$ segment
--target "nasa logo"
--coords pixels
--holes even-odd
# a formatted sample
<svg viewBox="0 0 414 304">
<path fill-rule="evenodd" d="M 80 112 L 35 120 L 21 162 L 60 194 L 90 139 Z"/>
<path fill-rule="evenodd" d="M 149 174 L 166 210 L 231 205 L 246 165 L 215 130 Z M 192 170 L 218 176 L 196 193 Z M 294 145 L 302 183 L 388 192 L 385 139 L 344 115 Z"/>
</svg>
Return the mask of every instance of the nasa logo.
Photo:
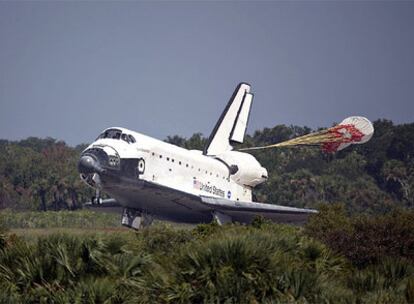
<svg viewBox="0 0 414 304">
<path fill-rule="evenodd" d="M 231 193 L 230 189 L 227 193 L 227 198 L 230 199 L 231 197 Z"/>
</svg>

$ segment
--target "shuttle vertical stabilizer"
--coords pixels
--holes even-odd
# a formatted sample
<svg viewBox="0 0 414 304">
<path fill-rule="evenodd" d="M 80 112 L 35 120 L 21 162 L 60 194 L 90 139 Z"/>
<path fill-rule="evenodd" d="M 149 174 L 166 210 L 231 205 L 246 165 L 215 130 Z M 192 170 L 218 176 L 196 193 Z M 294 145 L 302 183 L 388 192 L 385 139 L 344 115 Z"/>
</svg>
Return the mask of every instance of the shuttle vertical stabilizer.
<svg viewBox="0 0 414 304">
<path fill-rule="evenodd" d="M 242 143 L 246 132 L 249 116 L 253 98 L 253 94 L 250 93 L 250 85 L 245 83 L 240 83 L 235 90 L 230 100 L 212 132 L 204 149 L 204 155 L 216 155 L 233 149 L 232 143 Z"/>
</svg>

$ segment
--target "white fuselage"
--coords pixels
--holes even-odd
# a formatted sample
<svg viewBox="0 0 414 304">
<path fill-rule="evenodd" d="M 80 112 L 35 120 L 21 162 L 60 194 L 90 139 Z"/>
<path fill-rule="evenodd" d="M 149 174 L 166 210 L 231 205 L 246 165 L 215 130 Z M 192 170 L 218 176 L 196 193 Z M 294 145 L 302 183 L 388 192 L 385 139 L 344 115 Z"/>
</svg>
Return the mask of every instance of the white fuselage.
<svg viewBox="0 0 414 304">
<path fill-rule="evenodd" d="M 238 183 L 236 179 L 237 175 L 231 175 L 228 164 L 214 156 L 207 156 L 202 154 L 202 151 L 185 149 L 141 134 L 124 128 L 116 128 L 124 134 L 132 135 L 136 141 L 135 143 L 129 143 L 121 139 L 104 138 L 96 140 L 87 149 L 95 147 L 106 147 L 105 151 L 109 154 L 113 151 L 122 159 L 136 159 L 143 160 L 145 169 L 141 168 L 141 173 L 138 178 L 143 180 L 198 196 L 207 196 L 218 197 L 238 201 L 252 201 L 252 195 L 251 186 Z M 101 190 L 105 191 L 105 187 Z"/>
<path fill-rule="evenodd" d="M 111 128 L 104 130 L 97 140 L 85 149 L 79 157 L 78 170 L 83 181 L 97 190 L 89 205 L 100 205 L 117 208 L 122 207 L 122 225 L 137 229 L 150 223 L 153 218 L 178 222 L 195 223 L 207 223 L 215 220 L 221 224 L 234 221 L 249 223 L 258 215 L 275 221 L 300 222 L 306 218 L 307 214 L 316 212 L 312 210 L 252 202 L 252 189 L 267 180 L 268 172 L 256 159 L 253 155 L 232 149 L 235 144 L 243 144 L 253 99 L 250 84 L 240 83 L 236 88 L 206 142 L 203 151 L 185 149 L 124 128 Z M 101 190 L 112 198 L 102 200 L 100 196 Z"/>
</svg>

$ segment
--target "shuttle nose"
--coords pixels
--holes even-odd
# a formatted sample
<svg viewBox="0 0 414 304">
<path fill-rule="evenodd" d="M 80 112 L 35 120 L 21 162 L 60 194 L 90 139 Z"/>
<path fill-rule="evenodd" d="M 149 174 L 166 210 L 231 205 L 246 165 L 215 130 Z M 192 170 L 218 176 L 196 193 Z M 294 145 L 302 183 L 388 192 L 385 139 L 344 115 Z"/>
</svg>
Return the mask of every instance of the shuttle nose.
<svg viewBox="0 0 414 304">
<path fill-rule="evenodd" d="M 93 157 L 89 155 L 84 155 L 83 157 L 82 155 L 78 163 L 78 169 L 79 173 L 85 173 L 83 174 L 94 173 L 103 173 L 104 171 L 99 162 Z"/>
</svg>

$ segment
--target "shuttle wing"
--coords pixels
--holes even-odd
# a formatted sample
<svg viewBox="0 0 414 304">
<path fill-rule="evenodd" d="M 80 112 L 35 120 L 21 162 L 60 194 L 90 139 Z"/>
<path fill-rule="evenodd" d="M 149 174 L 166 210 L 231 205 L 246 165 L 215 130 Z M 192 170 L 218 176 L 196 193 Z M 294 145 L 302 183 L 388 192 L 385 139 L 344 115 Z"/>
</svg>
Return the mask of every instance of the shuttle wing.
<svg viewBox="0 0 414 304">
<path fill-rule="evenodd" d="M 212 215 L 216 212 L 219 212 L 230 217 L 232 221 L 243 223 L 250 223 L 255 217 L 260 216 L 275 222 L 297 224 L 304 224 L 307 220 L 309 215 L 317 213 L 317 210 L 312 209 L 298 208 L 271 204 L 252 202 L 235 201 L 222 198 L 200 195 L 195 195 L 175 189 L 149 182 L 145 182 L 146 187 L 153 189 L 160 189 L 166 196 L 167 202 L 163 208 L 165 210 L 170 209 L 174 211 L 180 208 L 184 208 L 192 212 Z M 187 215 L 193 218 L 194 215 Z"/>
<path fill-rule="evenodd" d="M 204 155 L 216 155 L 226 151 L 232 150 L 232 143 L 242 143 L 246 132 L 251 107 L 253 98 L 253 94 L 250 91 L 250 85 L 245 83 L 240 83 L 236 88 L 226 107 L 214 128 L 203 151 Z"/>
<path fill-rule="evenodd" d="M 159 185 L 149 182 L 145 182 L 146 186 L 155 189 L 159 189 L 164 193 L 169 196 L 169 202 L 162 208 L 166 209 L 171 208 L 175 210 L 184 206 L 194 212 L 200 212 L 206 214 L 212 214 L 215 212 L 219 212 L 229 216 L 234 221 L 242 223 L 249 223 L 258 215 L 276 222 L 299 224 L 305 223 L 309 215 L 318 212 L 313 209 L 298 208 L 271 204 L 252 202 L 235 201 L 222 198 L 200 195 L 202 196 L 195 195 L 175 189 Z"/>
<path fill-rule="evenodd" d="M 179 221 L 190 222 L 197 216 L 204 214 L 203 218 L 208 221 L 212 220 L 213 214 L 218 212 L 231 218 L 232 221 L 243 223 L 249 223 L 257 216 L 262 216 L 267 219 L 277 222 L 296 224 L 301 224 L 305 223 L 309 215 L 317 212 L 316 210 L 261 203 L 237 201 L 203 195 L 199 196 L 150 182 L 143 181 L 141 185 L 141 192 L 146 192 L 152 195 L 148 196 L 149 201 L 155 197 L 157 198 L 157 206 L 167 212 L 172 213 L 181 213 Z M 121 213 L 124 207 L 114 199 L 105 199 L 99 204 L 85 203 L 84 207 L 91 210 L 105 212 L 112 212 Z M 161 219 L 168 219 L 168 217 L 158 217 Z"/>
<path fill-rule="evenodd" d="M 202 203 L 208 206 L 215 211 L 218 211 L 231 217 L 233 221 L 237 221 L 245 223 L 251 222 L 255 217 L 259 215 L 271 220 L 279 222 L 300 224 L 305 222 L 310 214 L 318 213 L 313 209 L 298 208 L 278 205 L 261 203 L 236 201 L 206 196 L 201 196 Z"/>
</svg>

